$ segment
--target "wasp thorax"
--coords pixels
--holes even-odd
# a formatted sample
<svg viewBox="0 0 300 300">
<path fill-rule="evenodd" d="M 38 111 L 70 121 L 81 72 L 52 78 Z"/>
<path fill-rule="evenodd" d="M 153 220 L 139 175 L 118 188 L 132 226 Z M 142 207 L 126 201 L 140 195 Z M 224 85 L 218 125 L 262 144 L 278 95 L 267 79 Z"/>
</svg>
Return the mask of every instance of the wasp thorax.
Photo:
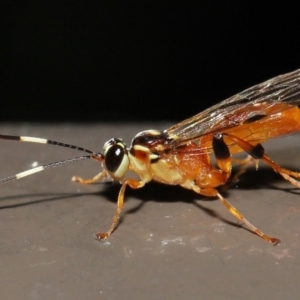
<svg viewBox="0 0 300 300">
<path fill-rule="evenodd" d="M 168 134 L 157 130 L 146 130 L 148 131 L 143 131 L 137 134 L 132 141 L 132 146 L 139 145 L 141 145 L 150 148 L 150 147 L 154 147 L 159 144 L 165 144 L 168 139 Z"/>
<path fill-rule="evenodd" d="M 106 169 L 112 177 L 116 179 L 120 179 L 123 178 L 128 170 L 129 166 L 129 159 L 125 143 L 120 139 L 116 138 L 113 138 L 106 142 L 104 146 L 103 151 L 105 158 L 104 162 L 105 164 Z"/>
</svg>

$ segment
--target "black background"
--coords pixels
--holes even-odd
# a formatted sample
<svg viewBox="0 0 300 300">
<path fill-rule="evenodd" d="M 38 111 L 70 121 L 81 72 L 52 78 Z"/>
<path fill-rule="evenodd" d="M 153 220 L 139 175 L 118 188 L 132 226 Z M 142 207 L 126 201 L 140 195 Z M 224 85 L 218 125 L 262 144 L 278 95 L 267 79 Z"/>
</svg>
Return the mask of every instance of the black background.
<svg viewBox="0 0 300 300">
<path fill-rule="evenodd" d="M 12 4 L 4 9 L 2 55 L 1 105 L 0 116 L 1 121 L 126 121 L 159 120 L 178 121 L 191 116 L 203 109 L 259 82 L 300 67 L 299 53 L 300 33 L 298 8 L 280 3 L 264 4 L 224 1 L 166 2 L 140 1 L 116 2 L 104 1 L 90 2 L 53 2 L 44 1 L 20 5 Z"/>
</svg>

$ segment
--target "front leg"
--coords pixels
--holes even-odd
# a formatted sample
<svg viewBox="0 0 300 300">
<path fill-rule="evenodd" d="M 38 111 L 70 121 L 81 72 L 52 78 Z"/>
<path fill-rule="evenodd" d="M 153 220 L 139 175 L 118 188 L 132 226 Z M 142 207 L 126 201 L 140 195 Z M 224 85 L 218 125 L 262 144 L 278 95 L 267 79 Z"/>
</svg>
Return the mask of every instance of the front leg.
<svg viewBox="0 0 300 300">
<path fill-rule="evenodd" d="M 73 176 L 72 179 L 73 182 L 78 182 L 82 184 L 91 184 L 101 180 L 108 180 L 110 178 L 106 170 L 104 170 L 102 171 L 93 177 L 92 178 L 84 179 L 81 177 L 77 176 Z"/>
<path fill-rule="evenodd" d="M 124 203 L 124 197 L 126 186 L 129 185 L 132 189 L 136 189 L 140 188 L 144 186 L 146 182 L 141 180 L 142 181 L 140 181 L 133 179 L 126 179 L 122 184 L 122 186 L 119 192 L 117 204 L 117 209 L 115 215 L 114 215 L 112 223 L 109 229 L 106 233 L 100 233 L 96 234 L 96 238 L 99 240 L 108 238 L 112 233 L 115 229 L 118 223 L 120 216 Z"/>
</svg>

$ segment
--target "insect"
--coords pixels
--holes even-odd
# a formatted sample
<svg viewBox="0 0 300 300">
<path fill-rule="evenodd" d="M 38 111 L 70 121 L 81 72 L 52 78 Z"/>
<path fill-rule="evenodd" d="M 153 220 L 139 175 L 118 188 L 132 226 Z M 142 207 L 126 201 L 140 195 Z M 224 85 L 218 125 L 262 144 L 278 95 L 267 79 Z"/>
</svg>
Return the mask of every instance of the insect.
<svg viewBox="0 0 300 300">
<path fill-rule="evenodd" d="M 300 130 L 300 111 L 298 107 L 300 103 L 300 69 L 293 72 L 279 76 L 252 87 L 206 110 L 163 131 L 149 130 L 138 133 L 133 139 L 128 149 L 120 138 L 112 138 L 104 144 L 103 152 L 96 152 L 81 147 L 41 138 L 22 136 L 0 135 L 0 139 L 55 145 L 70 148 L 88 153 L 88 155 L 73 158 L 36 167 L 9 177 L 0 180 L 0 184 L 14 180 L 60 165 L 86 159 L 92 159 L 102 163 L 103 169 L 99 174 L 90 179 L 85 179 L 75 176 L 71 180 L 85 184 L 93 183 L 99 180 L 111 179 L 120 182 L 121 186 L 117 202 L 117 209 L 110 227 L 107 232 L 96 234 L 98 240 L 109 237 L 116 227 L 123 207 L 126 186 L 136 189 L 141 188 L 148 182 L 152 180 L 169 185 L 179 185 L 185 188 L 190 189 L 201 195 L 218 198 L 231 214 L 249 227 L 252 231 L 265 240 L 276 245 L 280 243 L 279 239 L 266 235 L 251 223 L 219 193 L 217 188 L 226 184 L 230 178 L 233 160 L 231 154 L 245 151 L 252 159 L 243 161 L 246 165 L 252 160 L 257 161 L 262 160 L 285 179 L 294 185 L 300 188 L 300 173 L 283 168 L 271 160 L 260 143 L 267 140 Z M 130 169 L 140 177 L 139 181 L 125 176 Z M 211 163 L 211 155 L 215 155 L 216 167 Z"/>
</svg>

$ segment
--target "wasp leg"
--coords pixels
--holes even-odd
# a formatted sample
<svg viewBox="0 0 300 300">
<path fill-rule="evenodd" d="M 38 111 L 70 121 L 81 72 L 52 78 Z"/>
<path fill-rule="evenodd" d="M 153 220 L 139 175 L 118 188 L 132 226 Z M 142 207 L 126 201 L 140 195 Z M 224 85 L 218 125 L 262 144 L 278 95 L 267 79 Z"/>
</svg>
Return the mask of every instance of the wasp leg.
<svg viewBox="0 0 300 300">
<path fill-rule="evenodd" d="M 199 189 L 198 192 L 203 195 L 212 197 L 213 196 L 217 197 L 228 210 L 234 216 L 239 220 L 245 223 L 252 231 L 265 240 L 272 243 L 276 245 L 280 243 L 280 240 L 276 238 L 270 237 L 266 235 L 251 223 L 234 207 L 225 199 L 220 195 L 216 189 L 212 188 L 201 188 L 201 184 Z M 224 141 L 222 135 L 220 134 L 213 137 L 213 147 L 216 158 L 217 163 L 220 169 L 226 173 L 230 172 L 231 168 L 231 160 L 230 153 L 228 147 Z M 246 167 L 248 163 L 246 160 Z M 197 189 L 193 189 L 196 191 L 197 193 Z M 249 159 L 249 164 L 251 161 Z M 197 185 L 197 180 L 196 183 Z"/>
<path fill-rule="evenodd" d="M 228 147 L 224 141 L 216 136 L 214 136 L 213 139 L 212 146 L 213 144 L 213 149 L 215 154 L 216 160 L 218 166 L 223 172 L 230 173 L 232 168 L 231 155 L 229 151 Z"/>
<path fill-rule="evenodd" d="M 231 160 L 233 163 L 239 166 L 244 166 L 248 167 L 254 160 L 252 156 L 248 154 L 246 158 L 240 159 L 232 157 Z"/>
<path fill-rule="evenodd" d="M 247 157 L 243 159 L 234 158 L 234 157 L 231 158 L 231 162 L 240 168 L 238 172 L 238 175 L 235 175 L 235 178 L 237 178 L 244 173 L 249 166 L 250 165 L 254 162 L 256 170 L 258 170 L 259 161 L 258 159 L 254 159 L 251 155 L 247 155 Z"/>
<path fill-rule="evenodd" d="M 274 171 L 278 172 L 282 177 L 297 187 L 300 188 L 300 181 L 297 180 L 295 178 L 297 178 L 300 179 L 300 173 L 298 172 L 293 171 L 281 167 L 270 159 L 266 154 L 264 154 L 262 159 L 263 161 L 274 169 Z M 294 178 L 292 177 L 296 177 Z"/>
<path fill-rule="evenodd" d="M 234 207 L 224 198 L 221 195 L 215 188 L 201 188 L 201 184 L 200 186 L 201 181 L 197 182 L 198 181 L 194 182 L 190 180 L 187 180 L 184 184 L 180 185 L 186 188 L 194 190 L 197 193 L 205 196 L 212 197 L 217 197 L 232 215 L 233 215 L 240 221 L 247 225 L 252 231 L 265 240 L 265 241 L 270 242 L 274 245 L 280 244 L 280 240 L 276 238 L 270 237 L 265 234 L 261 231 L 255 226 L 251 223 Z"/>
<path fill-rule="evenodd" d="M 232 163 L 233 163 L 239 167 L 239 168 L 230 178 L 230 180 L 225 183 L 221 188 L 221 189 L 223 192 L 227 190 L 237 183 L 238 182 L 240 177 L 244 174 L 249 166 L 250 165 L 254 162 L 256 165 L 256 169 L 258 169 L 258 160 L 254 160 L 254 159 L 252 156 L 248 155 L 245 159 L 241 159 L 233 158 L 231 159 Z"/>
<path fill-rule="evenodd" d="M 247 142 L 241 139 L 240 138 L 230 134 L 225 133 L 223 134 L 219 134 L 218 137 L 219 140 L 223 140 L 223 136 L 227 137 L 233 141 L 246 152 L 251 155 L 254 159 L 260 159 L 273 168 L 274 171 L 278 173 L 284 178 L 290 182 L 297 187 L 300 188 L 300 181 L 299 181 L 294 178 L 300 179 L 300 173 L 298 172 L 292 171 L 281 167 L 270 159 L 265 153 L 264 148 L 260 145 L 262 144 L 256 144 L 258 145 L 254 146 Z"/>
<path fill-rule="evenodd" d="M 218 167 L 224 172 L 230 174 L 232 166 L 232 162 L 242 166 L 241 167 L 240 170 L 230 179 L 230 183 L 228 180 L 221 189 L 225 191 L 238 181 L 238 178 L 245 172 L 247 168 L 253 161 L 252 155 L 248 155 L 246 159 L 239 159 L 231 158 L 231 156 L 228 147 L 224 141 L 220 136 L 221 135 L 217 135 L 213 137 L 213 147 Z"/>
<path fill-rule="evenodd" d="M 215 190 L 213 189 L 209 189 L 211 190 L 201 190 L 201 194 L 204 194 L 213 196 L 217 196 L 218 198 L 227 209 L 233 215 L 239 220 L 241 221 L 249 227 L 252 231 L 265 240 L 265 241 L 270 242 L 274 245 L 278 245 L 281 241 L 279 239 L 271 237 L 268 236 L 261 231 L 246 219 L 240 212 L 225 199 Z"/>
<path fill-rule="evenodd" d="M 137 189 L 142 187 L 146 184 L 145 183 L 144 181 L 140 181 L 133 179 L 126 179 L 123 183 L 121 188 L 119 192 L 117 204 L 117 209 L 115 215 L 114 215 L 112 223 L 109 229 L 106 233 L 97 233 L 95 237 L 99 240 L 108 238 L 112 233 L 115 229 L 118 223 L 120 216 L 124 203 L 124 197 L 126 186 L 128 185 L 133 189 Z"/>
<path fill-rule="evenodd" d="M 96 182 L 102 179 L 107 179 L 108 177 L 108 175 L 106 171 L 105 170 L 99 173 L 95 176 L 92 178 L 87 179 L 83 179 L 82 177 L 77 176 L 73 176 L 72 179 L 73 182 L 78 182 L 84 184 L 91 184 Z"/>
</svg>

